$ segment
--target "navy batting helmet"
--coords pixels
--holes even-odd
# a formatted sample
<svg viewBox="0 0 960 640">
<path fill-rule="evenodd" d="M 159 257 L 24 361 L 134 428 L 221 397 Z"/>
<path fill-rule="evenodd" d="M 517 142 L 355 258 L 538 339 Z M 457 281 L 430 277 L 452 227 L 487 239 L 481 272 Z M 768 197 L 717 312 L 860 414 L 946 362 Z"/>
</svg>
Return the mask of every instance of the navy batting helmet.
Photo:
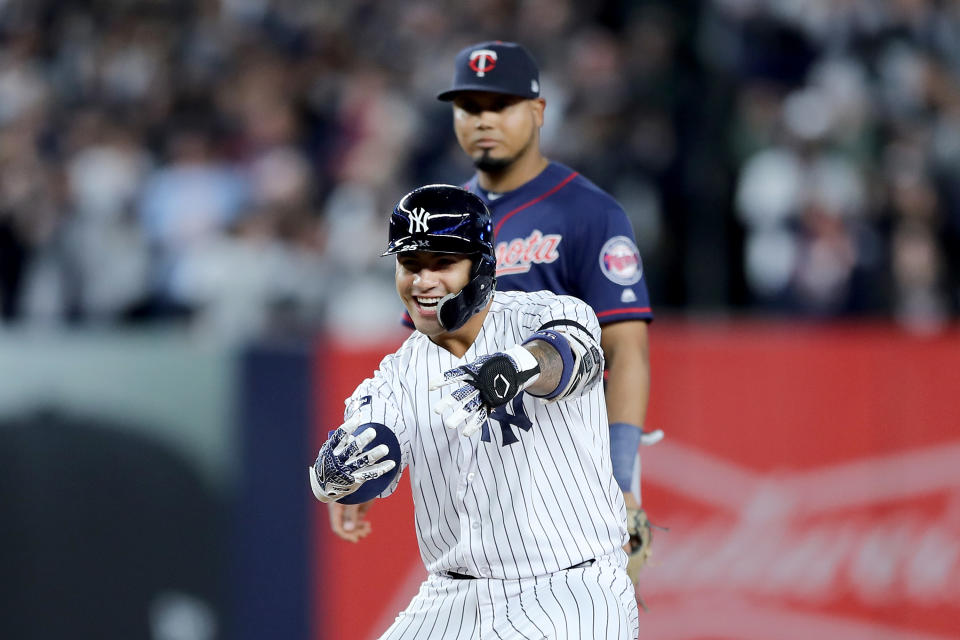
<svg viewBox="0 0 960 640">
<path fill-rule="evenodd" d="M 478 196 L 456 186 L 439 184 L 420 187 L 407 194 L 397 203 L 390 218 L 388 246 L 383 256 L 418 251 L 469 255 L 473 262 L 470 280 L 460 292 L 443 297 L 438 306 L 438 321 L 446 331 L 455 331 L 487 304 L 495 288 L 495 270 L 496 262 L 493 241 L 492 218 L 485 204 Z"/>
</svg>

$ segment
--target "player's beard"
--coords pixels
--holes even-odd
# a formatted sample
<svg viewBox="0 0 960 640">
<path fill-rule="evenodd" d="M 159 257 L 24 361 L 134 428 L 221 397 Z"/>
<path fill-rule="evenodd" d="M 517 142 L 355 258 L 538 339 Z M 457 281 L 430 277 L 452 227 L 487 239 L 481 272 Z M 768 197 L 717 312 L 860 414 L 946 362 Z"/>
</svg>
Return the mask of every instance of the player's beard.
<svg viewBox="0 0 960 640">
<path fill-rule="evenodd" d="M 481 155 L 472 161 L 476 169 L 485 173 L 497 176 L 505 174 L 535 143 L 535 135 L 532 131 L 529 139 L 519 151 L 513 156 L 501 158 L 491 157 L 489 149 L 483 149 Z"/>
<path fill-rule="evenodd" d="M 473 163 L 476 169 L 487 174 L 499 175 L 505 173 L 513 164 L 516 160 L 517 156 L 502 158 L 495 158 L 490 156 L 490 151 L 485 149 L 479 157 L 474 159 Z"/>
</svg>

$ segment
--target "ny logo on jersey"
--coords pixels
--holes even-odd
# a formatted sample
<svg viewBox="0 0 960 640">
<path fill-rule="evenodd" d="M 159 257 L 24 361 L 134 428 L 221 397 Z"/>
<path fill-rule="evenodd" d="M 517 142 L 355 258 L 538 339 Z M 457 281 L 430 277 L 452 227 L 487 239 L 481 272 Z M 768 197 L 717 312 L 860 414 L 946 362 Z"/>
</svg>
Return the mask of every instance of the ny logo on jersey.
<svg viewBox="0 0 960 640">
<path fill-rule="evenodd" d="M 410 213 L 410 217 L 409 234 L 420 232 L 424 233 L 428 231 L 428 224 L 431 214 L 422 208 L 414 208 Z"/>
<path fill-rule="evenodd" d="M 520 392 L 509 404 L 512 409 L 512 414 L 506 410 L 507 405 L 495 408 L 489 417 L 499 422 L 502 434 L 502 446 L 510 445 L 519 441 L 511 427 L 515 426 L 527 432 L 532 426 L 532 422 L 526 414 L 522 402 L 524 393 Z M 492 441 L 489 429 L 489 419 L 482 425 L 481 440 L 487 442 Z"/>
</svg>

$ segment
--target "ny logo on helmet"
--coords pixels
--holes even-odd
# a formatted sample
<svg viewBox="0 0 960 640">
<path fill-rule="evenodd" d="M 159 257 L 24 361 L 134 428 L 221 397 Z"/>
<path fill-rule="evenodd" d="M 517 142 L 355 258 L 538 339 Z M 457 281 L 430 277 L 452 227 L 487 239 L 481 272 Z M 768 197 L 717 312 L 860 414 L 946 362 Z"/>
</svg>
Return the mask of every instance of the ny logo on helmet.
<svg viewBox="0 0 960 640">
<path fill-rule="evenodd" d="M 496 65 L 497 59 L 497 52 L 489 49 L 479 49 L 471 52 L 469 59 L 469 65 L 472 70 L 476 72 L 477 77 L 484 77 L 485 73 L 493 70 Z"/>
<path fill-rule="evenodd" d="M 410 217 L 409 234 L 420 232 L 426 233 L 428 230 L 428 224 L 431 214 L 422 208 L 414 208 L 410 213 Z"/>
</svg>

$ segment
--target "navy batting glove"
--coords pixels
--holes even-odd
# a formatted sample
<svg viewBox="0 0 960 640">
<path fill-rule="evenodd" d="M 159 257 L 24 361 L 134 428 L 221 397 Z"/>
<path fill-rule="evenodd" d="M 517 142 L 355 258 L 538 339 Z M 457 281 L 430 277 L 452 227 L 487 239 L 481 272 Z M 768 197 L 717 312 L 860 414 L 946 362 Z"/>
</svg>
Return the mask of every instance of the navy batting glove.
<svg viewBox="0 0 960 640">
<path fill-rule="evenodd" d="M 366 429 L 356 436 L 351 433 L 363 422 L 358 414 L 332 432 L 329 438 L 321 448 L 317 459 L 313 467 L 308 468 L 309 478 L 312 490 L 317 499 L 326 503 L 336 501 L 357 491 L 365 482 L 377 478 L 394 468 L 396 464 L 393 460 L 378 461 L 390 451 L 385 443 L 364 453 L 363 449 L 376 438 L 376 430 L 372 427 Z"/>
</svg>

